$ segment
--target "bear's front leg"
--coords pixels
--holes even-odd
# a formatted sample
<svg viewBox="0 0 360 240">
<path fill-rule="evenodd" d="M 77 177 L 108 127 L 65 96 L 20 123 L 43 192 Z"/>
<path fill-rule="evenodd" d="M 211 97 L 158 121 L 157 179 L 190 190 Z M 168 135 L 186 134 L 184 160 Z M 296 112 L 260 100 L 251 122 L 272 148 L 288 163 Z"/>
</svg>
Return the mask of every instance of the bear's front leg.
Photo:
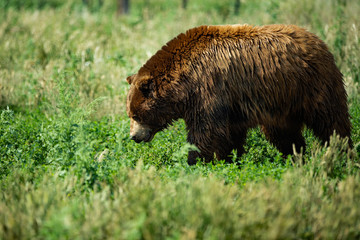
<svg viewBox="0 0 360 240">
<path fill-rule="evenodd" d="M 207 162 L 211 162 L 215 159 L 220 160 L 224 160 L 228 163 L 232 163 L 233 159 L 232 150 L 236 148 L 238 156 L 242 155 L 244 151 L 243 144 L 245 143 L 246 135 L 246 129 L 239 129 L 232 128 L 232 131 L 228 131 L 233 134 L 227 138 L 223 135 L 217 135 L 216 132 L 211 132 L 211 134 L 192 134 L 192 132 L 189 132 L 188 137 L 188 142 L 196 146 L 200 151 L 189 151 L 188 158 L 188 164 L 193 165 L 197 163 L 197 158 L 203 159 Z M 197 138 L 196 136 L 201 136 L 201 138 Z M 205 136 L 211 136 L 209 137 L 203 137 Z"/>
<path fill-rule="evenodd" d="M 214 138 L 206 138 L 202 137 L 206 134 L 202 134 L 200 139 L 195 138 L 190 135 L 188 135 L 188 142 L 191 144 L 195 145 L 199 150 L 200 151 L 189 151 L 188 156 L 188 163 L 189 165 L 193 165 L 197 163 L 197 159 L 199 158 L 203 160 L 208 163 L 209 162 L 213 161 L 214 159 L 221 160 L 228 160 L 227 158 L 231 152 L 232 148 L 228 146 L 223 146 L 223 144 L 220 144 L 221 140 L 215 140 L 214 135 L 210 135 Z"/>
<path fill-rule="evenodd" d="M 204 161 L 206 162 L 211 162 L 209 161 L 213 160 L 213 155 L 208 155 L 200 153 L 202 152 L 194 151 L 189 151 L 188 156 L 188 164 L 190 165 L 194 165 L 198 162 L 197 161 L 198 158 L 206 160 Z"/>
<path fill-rule="evenodd" d="M 191 122 L 188 124 L 187 122 L 187 127 L 191 127 L 188 131 L 187 142 L 191 144 L 191 145 L 195 145 L 198 149 L 198 151 L 189 151 L 188 156 L 188 164 L 191 165 L 195 165 L 197 162 L 197 158 L 201 159 L 206 161 L 204 162 L 209 162 L 213 160 L 214 156 L 214 150 L 212 146 L 211 131 L 205 132 L 199 131 L 201 130 L 192 128 L 197 125 Z"/>
<path fill-rule="evenodd" d="M 201 139 L 195 137 L 195 135 L 190 132 L 188 134 L 187 142 L 191 144 L 196 146 L 199 150 L 197 151 L 189 151 L 188 156 L 188 164 L 191 165 L 195 165 L 197 162 L 197 158 L 205 160 L 205 162 L 209 162 L 213 160 L 214 156 L 214 152 L 211 152 L 210 147 L 211 149 L 211 142 L 207 140 L 209 139 L 203 138 L 204 134 L 197 134 L 198 136 L 202 136 Z"/>
<path fill-rule="evenodd" d="M 233 159 L 232 150 L 237 148 L 239 157 L 244 152 L 243 145 L 245 141 L 247 129 L 236 124 L 229 124 L 227 119 L 222 116 L 216 117 L 217 121 L 215 122 L 211 121 L 206 115 L 200 113 L 202 121 L 198 123 L 190 121 L 186 121 L 188 131 L 187 142 L 197 147 L 200 151 L 190 151 L 188 155 L 188 164 L 193 165 L 197 163 L 197 158 L 203 159 L 206 162 L 210 162 L 214 160 L 224 160 L 228 163 L 232 163 Z"/>
<path fill-rule="evenodd" d="M 188 156 L 188 164 L 190 165 L 194 165 L 197 163 L 197 159 L 199 158 L 204 160 L 206 162 L 210 162 L 214 160 L 214 159 L 221 160 L 225 160 L 225 162 L 230 163 L 232 163 L 232 157 L 230 149 L 227 153 L 228 154 L 223 154 L 216 152 L 204 154 L 205 153 L 194 151 L 189 151 Z"/>
</svg>

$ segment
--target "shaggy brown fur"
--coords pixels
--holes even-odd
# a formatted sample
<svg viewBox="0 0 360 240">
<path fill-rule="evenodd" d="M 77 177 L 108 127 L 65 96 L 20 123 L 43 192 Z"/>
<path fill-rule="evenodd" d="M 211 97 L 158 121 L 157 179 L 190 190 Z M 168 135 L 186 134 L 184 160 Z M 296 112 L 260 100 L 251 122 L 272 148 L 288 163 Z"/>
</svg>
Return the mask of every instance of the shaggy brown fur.
<svg viewBox="0 0 360 240">
<path fill-rule="evenodd" d="M 127 102 L 128 116 L 149 131 L 146 139 L 137 139 L 136 133 L 132 138 L 138 141 L 152 139 L 153 135 L 164 128 L 174 120 L 180 118 L 185 120 L 188 132 L 188 142 L 197 146 L 201 152 L 190 151 L 188 159 L 189 164 L 195 164 L 197 156 L 210 162 L 216 153 L 217 159 L 227 159 L 233 148 L 237 150 L 239 154 L 243 153 L 243 146 L 248 128 L 260 125 L 268 140 L 286 155 L 293 153 L 292 144 L 298 152 L 301 147 L 305 148 L 305 142 L 302 133 L 303 124 L 313 130 L 314 134 L 323 141 L 328 141 L 334 130 L 342 137 L 348 137 L 351 145 L 350 134 L 350 125 L 346 94 L 341 74 L 336 66 L 332 55 L 325 44 L 316 36 L 297 26 L 275 25 L 256 27 L 245 25 L 231 25 L 227 26 L 202 26 L 188 30 L 185 34 L 181 34 L 162 47 L 135 75 L 128 77 L 127 81 L 131 84 Z"/>
</svg>

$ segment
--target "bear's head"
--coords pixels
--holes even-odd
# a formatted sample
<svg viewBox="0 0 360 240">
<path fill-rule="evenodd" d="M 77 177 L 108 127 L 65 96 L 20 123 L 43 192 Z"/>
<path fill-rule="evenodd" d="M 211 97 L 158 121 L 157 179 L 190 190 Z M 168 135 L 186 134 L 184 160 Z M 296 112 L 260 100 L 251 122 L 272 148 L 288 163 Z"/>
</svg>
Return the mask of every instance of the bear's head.
<svg viewBox="0 0 360 240">
<path fill-rule="evenodd" d="M 139 72 L 138 73 L 128 77 L 127 82 L 131 85 L 127 97 L 127 113 L 130 119 L 130 138 L 138 143 L 143 141 L 148 142 L 152 140 L 155 134 L 168 126 L 176 117 L 170 103 L 170 99 L 162 94 L 160 89 L 155 86 L 157 81 L 149 73 Z"/>
</svg>

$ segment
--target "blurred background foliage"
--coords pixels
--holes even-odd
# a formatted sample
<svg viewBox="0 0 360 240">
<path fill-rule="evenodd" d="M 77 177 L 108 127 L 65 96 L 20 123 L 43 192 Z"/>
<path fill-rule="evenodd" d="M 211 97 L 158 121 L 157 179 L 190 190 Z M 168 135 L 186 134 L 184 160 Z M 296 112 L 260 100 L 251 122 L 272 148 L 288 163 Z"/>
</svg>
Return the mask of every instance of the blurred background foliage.
<svg viewBox="0 0 360 240">
<path fill-rule="evenodd" d="M 305 0 L 300 2 L 274 0 L 268 1 L 262 0 L 240 1 L 239 11 L 234 10 L 238 1 L 230 0 L 221 1 L 209 0 L 188 0 L 184 10 L 182 1 L 148 0 L 131 0 L 128 14 L 119 14 L 118 8 L 121 4 L 114 0 L 63 0 L 36 0 L 32 1 L 2 0 L 0 4 L 0 49 L 0 74 L 13 81 L 2 82 L 1 86 L 4 90 L 0 92 L 0 106 L 36 106 L 44 101 L 46 93 L 52 86 L 48 80 L 53 74 L 54 67 L 67 70 L 77 84 L 81 99 L 88 101 L 100 96 L 109 96 L 107 108 L 118 109 L 124 99 L 117 103 L 114 96 L 125 95 L 122 80 L 128 75 L 135 72 L 145 60 L 170 39 L 192 27 L 204 24 L 245 24 L 259 25 L 277 23 L 300 25 L 319 35 L 328 45 L 345 77 L 350 92 L 357 91 L 353 84 L 360 82 L 359 43 L 359 24 L 358 20 L 359 6 L 358 1 L 344 1 L 340 0 L 316 1 Z M 137 44 L 132 44 L 131 39 Z"/>
</svg>

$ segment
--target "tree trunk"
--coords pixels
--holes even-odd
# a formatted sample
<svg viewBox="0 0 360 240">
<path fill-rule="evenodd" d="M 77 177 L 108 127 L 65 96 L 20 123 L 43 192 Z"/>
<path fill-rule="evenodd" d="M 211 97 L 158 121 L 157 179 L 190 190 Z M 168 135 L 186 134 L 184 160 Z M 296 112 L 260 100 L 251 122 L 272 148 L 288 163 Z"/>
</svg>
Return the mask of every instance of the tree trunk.
<svg viewBox="0 0 360 240">
<path fill-rule="evenodd" d="M 234 11 L 235 15 L 239 15 L 240 8 L 241 2 L 240 4 L 240 0 L 235 0 Z"/>
<path fill-rule="evenodd" d="M 187 7 L 188 0 L 182 0 L 182 8 L 184 9 L 188 8 Z"/>
<path fill-rule="evenodd" d="M 118 15 L 127 14 L 129 13 L 130 5 L 130 0 L 117 0 L 117 13 Z"/>
</svg>

